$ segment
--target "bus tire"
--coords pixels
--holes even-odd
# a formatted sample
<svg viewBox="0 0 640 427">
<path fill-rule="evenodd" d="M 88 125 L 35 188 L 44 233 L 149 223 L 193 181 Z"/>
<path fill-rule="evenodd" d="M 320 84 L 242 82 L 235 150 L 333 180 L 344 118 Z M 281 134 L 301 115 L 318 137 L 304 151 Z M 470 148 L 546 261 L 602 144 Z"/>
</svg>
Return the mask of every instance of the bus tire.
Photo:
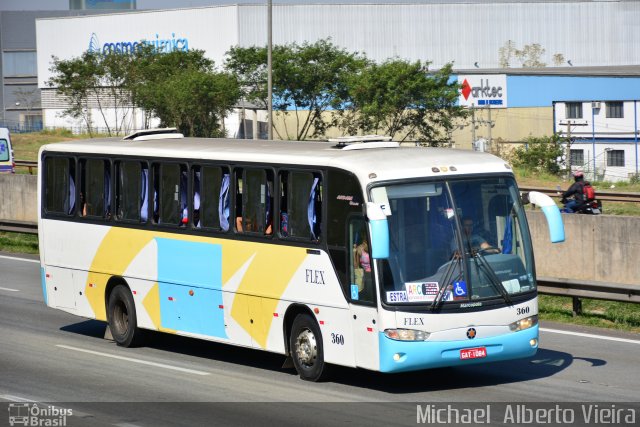
<svg viewBox="0 0 640 427">
<path fill-rule="evenodd" d="M 323 345 L 321 331 L 316 321 L 308 313 L 303 313 L 296 316 L 293 323 L 290 336 L 290 351 L 294 366 L 301 379 L 314 382 L 326 379 L 328 372 L 328 366 L 324 361 Z"/>
<path fill-rule="evenodd" d="M 134 347 L 140 345 L 143 339 L 143 331 L 137 327 L 137 319 L 135 309 L 135 304 L 131 293 L 128 287 L 124 285 L 117 285 L 110 294 L 107 307 L 107 314 L 108 324 L 113 338 L 117 345 L 125 347 Z"/>
</svg>

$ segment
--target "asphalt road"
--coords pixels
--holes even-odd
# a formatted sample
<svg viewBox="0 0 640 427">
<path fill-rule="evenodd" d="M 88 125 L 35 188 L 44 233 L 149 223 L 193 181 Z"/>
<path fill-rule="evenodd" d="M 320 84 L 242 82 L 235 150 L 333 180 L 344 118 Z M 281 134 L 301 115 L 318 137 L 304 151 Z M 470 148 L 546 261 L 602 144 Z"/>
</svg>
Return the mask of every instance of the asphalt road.
<svg viewBox="0 0 640 427">
<path fill-rule="evenodd" d="M 175 336 L 155 333 L 148 347 L 132 349 L 121 348 L 103 338 L 105 323 L 80 318 L 46 307 L 43 302 L 37 259 L 0 253 L 0 425 L 9 424 L 9 417 L 19 404 L 46 409 L 52 402 L 59 408 L 73 412 L 63 420 L 66 425 L 156 426 L 161 425 L 415 425 L 417 406 L 436 405 L 463 402 L 470 408 L 494 402 L 530 405 L 541 401 L 545 407 L 560 402 L 601 402 L 599 408 L 636 405 L 636 417 L 640 417 L 640 386 L 640 339 L 638 335 L 550 324 L 542 324 L 540 349 L 534 358 L 509 362 L 390 375 L 338 367 L 331 382 L 309 383 L 300 380 L 293 370 L 282 369 L 283 356 Z M 491 424 L 513 425 L 494 415 L 501 409 L 496 405 Z M 57 418 L 46 413 L 38 418 Z M 3 414 L 2 404 L 9 409 Z"/>
</svg>

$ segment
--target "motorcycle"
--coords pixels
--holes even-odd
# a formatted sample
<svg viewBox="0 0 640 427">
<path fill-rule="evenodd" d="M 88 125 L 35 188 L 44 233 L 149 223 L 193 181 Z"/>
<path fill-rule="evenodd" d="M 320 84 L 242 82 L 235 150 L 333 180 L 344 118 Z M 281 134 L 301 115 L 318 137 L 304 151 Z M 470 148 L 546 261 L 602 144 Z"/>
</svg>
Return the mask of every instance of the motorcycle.
<svg viewBox="0 0 640 427">
<path fill-rule="evenodd" d="M 601 200 L 594 199 L 590 201 L 585 202 L 581 205 L 579 205 L 569 210 L 566 206 L 569 201 L 562 199 L 563 207 L 560 211 L 564 213 L 572 213 L 594 215 L 599 215 L 603 213 L 602 204 Z"/>
</svg>

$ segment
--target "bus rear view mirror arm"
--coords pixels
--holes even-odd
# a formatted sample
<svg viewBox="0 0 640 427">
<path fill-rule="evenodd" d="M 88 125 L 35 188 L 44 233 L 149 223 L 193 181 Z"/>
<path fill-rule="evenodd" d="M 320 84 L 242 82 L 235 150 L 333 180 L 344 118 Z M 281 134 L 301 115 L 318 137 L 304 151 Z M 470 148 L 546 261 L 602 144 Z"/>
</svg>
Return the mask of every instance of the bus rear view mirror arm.
<svg viewBox="0 0 640 427">
<path fill-rule="evenodd" d="M 564 242 L 565 236 L 564 227 L 560 211 L 555 202 L 548 196 L 539 192 L 532 191 L 523 195 L 523 203 L 526 198 L 533 204 L 541 208 L 547 221 L 549 229 L 550 239 L 552 243 Z"/>
<path fill-rule="evenodd" d="M 366 202 L 366 211 L 370 226 L 371 242 L 371 254 L 374 259 L 387 259 L 389 256 L 389 229 L 386 215 L 380 205 L 372 202 Z"/>
</svg>

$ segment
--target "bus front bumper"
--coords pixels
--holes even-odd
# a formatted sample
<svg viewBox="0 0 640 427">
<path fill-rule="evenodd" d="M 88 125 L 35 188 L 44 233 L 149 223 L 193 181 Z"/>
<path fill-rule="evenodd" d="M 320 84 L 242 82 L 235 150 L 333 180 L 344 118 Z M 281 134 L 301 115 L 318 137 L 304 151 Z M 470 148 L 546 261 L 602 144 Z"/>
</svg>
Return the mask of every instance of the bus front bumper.
<svg viewBox="0 0 640 427">
<path fill-rule="evenodd" d="M 525 330 L 487 338 L 459 341 L 403 341 L 393 340 L 385 336 L 381 331 L 379 335 L 380 372 L 400 372 L 452 366 L 459 366 L 508 360 L 529 357 L 535 355 L 538 345 L 539 326 L 535 326 Z M 460 350 L 484 348 L 486 352 L 486 357 L 472 358 L 462 358 Z"/>
</svg>

